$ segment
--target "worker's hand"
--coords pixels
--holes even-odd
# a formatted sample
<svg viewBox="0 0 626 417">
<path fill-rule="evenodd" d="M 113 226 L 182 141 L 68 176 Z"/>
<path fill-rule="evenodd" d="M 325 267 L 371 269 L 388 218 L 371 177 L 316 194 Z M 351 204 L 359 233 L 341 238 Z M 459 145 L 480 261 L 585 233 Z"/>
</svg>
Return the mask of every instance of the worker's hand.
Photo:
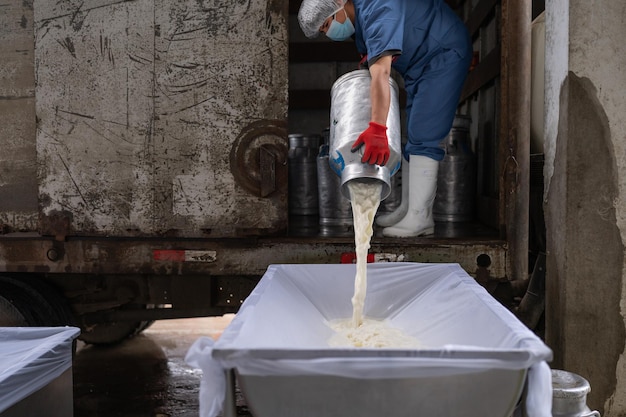
<svg viewBox="0 0 626 417">
<path fill-rule="evenodd" d="M 390 153 L 386 131 L 387 130 L 386 126 L 371 121 L 368 128 L 364 131 L 361 134 L 352 146 L 351 151 L 356 152 L 361 146 L 365 145 L 365 149 L 362 158 L 360 162 L 372 164 L 385 165 L 389 159 Z"/>
</svg>

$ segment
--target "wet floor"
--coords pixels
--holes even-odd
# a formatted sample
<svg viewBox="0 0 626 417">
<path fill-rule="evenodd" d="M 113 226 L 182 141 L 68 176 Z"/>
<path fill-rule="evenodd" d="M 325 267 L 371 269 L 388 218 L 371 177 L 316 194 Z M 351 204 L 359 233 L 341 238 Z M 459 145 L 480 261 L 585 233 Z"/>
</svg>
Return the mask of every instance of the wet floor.
<svg viewBox="0 0 626 417">
<path fill-rule="evenodd" d="M 73 365 L 74 377 L 74 417 L 197 417 L 199 412 L 199 392 L 201 371 L 191 367 L 184 362 L 184 358 L 191 344 L 201 336 L 217 337 L 233 316 L 216 318 L 207 318 L 157 321 L 140 335 L 114 346 L 105 347 L 86 345 L 79 343 Z M 238 398 L 238 416 L 250 416 L 245 405 L 243 398 Z"/>
</svg>

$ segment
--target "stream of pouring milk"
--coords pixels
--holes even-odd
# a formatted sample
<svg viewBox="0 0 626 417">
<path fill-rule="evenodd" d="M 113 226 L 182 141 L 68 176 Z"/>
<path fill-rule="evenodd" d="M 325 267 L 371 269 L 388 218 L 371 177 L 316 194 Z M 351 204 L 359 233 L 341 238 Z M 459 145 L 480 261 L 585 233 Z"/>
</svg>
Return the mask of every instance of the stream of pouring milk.
<svg viewBox="0 0 626 417">
<path fill-rule="evenodd" d="M 336 332 L 329 341 L 329 345 L 334 346 L 374 347 L 378 348 L 391 347 L 398 348 L 402 347 L 406 348 L 419 347 L 418 341 L 399 330 L 391 327 L 383 321 L 364 318 L 364 307 L 367 288 L 367 257 L 373 230 L 373 220 L 379 206 L 382 184 L 377 182 L 373 183 L 352 181 L 347 184 L 350 192 L 353 215 L 357 261 L 354 294 L 352 298 L 353 310 L 353 316 L 351 320 L 338 320 L 330 323 L 331 327 Z"/>
<path fill-rule="evenodd" d="M 367 286 L 367 256 L 373 231 L 373 223 L 374 217 L 380 204 L 380 197 L 382 188 L 382 184 L 378 182 L 371 183 L 352 181 L 347 183 L 350 191 L 354 228 L 356 252 L 357 257 L 354 295 L 352 299 L 353 309 L 353 315 L 352 322 L 354 329 L 363 324 L 363 311 Z"/>
</svg>

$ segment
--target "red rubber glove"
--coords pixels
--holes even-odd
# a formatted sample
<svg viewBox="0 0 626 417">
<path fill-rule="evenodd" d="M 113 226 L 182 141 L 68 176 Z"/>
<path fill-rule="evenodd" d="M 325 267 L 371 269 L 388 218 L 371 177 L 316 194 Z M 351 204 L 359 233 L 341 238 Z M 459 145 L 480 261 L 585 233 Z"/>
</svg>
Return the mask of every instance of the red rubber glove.
<svg viewBox="0 0 626 417">
<path fill-rule="evenodd" d="M 387 130 L 386 126 L 371 121 L 368 128 L 362 132 L 351 148 L 351 152 L 355 152 L 363 145 L 365 145 L 365 150 L 361 162 L 372 164 L 385 165 L 389 159 L 390 153 L 386 131 Z"/>
</svg>

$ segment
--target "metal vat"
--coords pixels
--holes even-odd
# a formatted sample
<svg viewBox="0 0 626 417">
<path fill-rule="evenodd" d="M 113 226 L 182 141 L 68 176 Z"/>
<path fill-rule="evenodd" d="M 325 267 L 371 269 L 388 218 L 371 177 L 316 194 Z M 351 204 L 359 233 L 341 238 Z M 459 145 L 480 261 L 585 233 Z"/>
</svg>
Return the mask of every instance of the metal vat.
<svg viewBox="0 0 626 417">
<path fill-rule="evenodd" d="M 435 221 L 446 222 L 462 222 L 474 220 L 475 214 L 476 166 L 476 158 L 471 149 L 469 134 L 469 128 L 471 121 L 469 117 L 457 115 L 454 120 L 453 127 L 443 143 L 446 155 L 439 165 L 437 192 L 433 208 L 433 217 Z"/>
<path fill-rule="evenodd" d="M 75 327 L 1 327 L 0 332 L 0 350 L 2 354 L 0 363 L 0 417 L 48 416 L 53 417 L 65 417 L 73 415 L 73 391 L 72 368 L 73 344 L 81 330 Z"/>
<path fill-rule="evenodd" d="M 391 178 L 399 169 L 401 165 L 401 131 L 398 87 L 395 81 L 390 78 L 391 98 L 389 113 L 386 124 L 390 151 L 390 158 L 385 166 L 367 164 L 361 162 L 364 146 L 358 152 L 352 153 L 350 149 L 358 137 L 368 126 L 371 115 L 370 88 L 371 78 L 368 70 L 356 70 L 343 75 L 334 83 L 331 92 L 330 158 L 329 162 L 332 169 L 341 179 L 341 192 L 346 198 L 350 198 L 347 183 L 352 180 L 367 181 L 381 181 L 383 185 L 381 195 L 382 201 L 389 196 L 391 189 Z"/>
</svg>

